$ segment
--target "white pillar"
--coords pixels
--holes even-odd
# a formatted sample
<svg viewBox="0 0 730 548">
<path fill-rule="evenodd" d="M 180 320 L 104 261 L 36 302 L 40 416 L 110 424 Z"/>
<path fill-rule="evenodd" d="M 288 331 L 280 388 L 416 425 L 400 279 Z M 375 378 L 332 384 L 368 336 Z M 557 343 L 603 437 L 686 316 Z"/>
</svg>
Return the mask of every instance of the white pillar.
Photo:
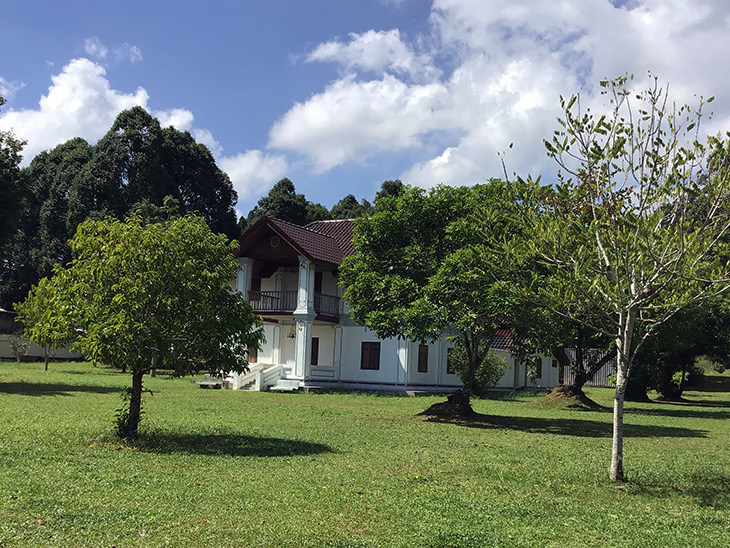
<svg viewBox="0 0 730 548">
<path fill-rule="evenodd" d="M 311 345 L 313 321 L 316 315 L 314 308 L 314 265 L 303 256 L 299 256 L 299 269 L 297 307 L 293 314 L 296 324 L 295 368 L 294 372 L 295 376 L 304 379 L 310 375 L 311 365 Z"/>
<path fill-rule="evenodd" d="M 281 363 L 281 328 L 279 325 L 275 325 L 273 329 L 272 346 L 272 363 L 275 365 Z"/>
<path fill-rule="evenodd" d="M 252 276 L 252 270 L 254 259 L 250 258 L 238 258 L 238 266 L 236 284 L 236 290 L 244 294 L 244 297 L 248 300 L 251 288 Z"/>
<path fill-rule="evenodd" d="M 335 370 L 335 374 L 334 379 L 338 381 L 340 377 L 340 373 L 342 350 L 342 346 L 343 332 L 342 327 L 338 326 L 334 326 L 334 335 L 333 339 L 334 343 L 333 356 L 333 365 Z"/>
<path fill-rule="evenodd" d="M 314 265 L 308 261 L 305 257 L 299 255 L 299 273 L 298 284 L 297 307 L 294 313 L 296 315 L 315 315 L 314 304 Z"/>
<path fill-rule="evenodd" d="M 296 337 L 295 360 L 295 376 L 301 378 L 305 378 L 310 375 L 311 365 L 311 350 L 312 328 L 313 322 L 309 316 L 296 317 Z"/>
</svg>

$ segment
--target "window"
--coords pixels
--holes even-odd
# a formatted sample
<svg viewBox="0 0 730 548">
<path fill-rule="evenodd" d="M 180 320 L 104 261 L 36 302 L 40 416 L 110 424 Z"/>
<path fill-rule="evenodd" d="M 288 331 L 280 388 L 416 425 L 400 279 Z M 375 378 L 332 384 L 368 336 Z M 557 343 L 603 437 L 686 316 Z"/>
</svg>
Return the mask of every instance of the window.
<svg viewBox="0 0 730 548">
<path fill-rule="evenodd" d="M 311 347 L 311 365 L 318 365 L 319 342 L 319 337 L 313 337 Z"/>
<path fill-rule="evenodd" d="M 542 360 L 540 357 L 536 357 L 538 358 L 535 358 L 535 378 L 537 379 L 542 378 Z"/>
<path fill-rule="evenodd" d="M 428 344 L 420 344 L 418 350 L 418 362 L 417 371 L 421 373 L 426 373 L 428 370 Z"/>
<path fill-rule="evenodd" d="M 248 363 L 257 363 L 258 355 L 258 351 L 256 348 L 250 347 L 248 349 Z"/>
<path fill-rule="evenodd" d="M 452 358 L 452 352 L 453 348 L 448 348 L 447 351 L 447 362 L 446 373 L 449 374 L 455 374 L 455 371 Z"/>
<path fill-rule="evenodd" d="M 261 278 L 259 277 L 257 278 L 252 278 L 251 283 L 251 291 L 254 292 L 260 292 L 261 290 Z"/>
<path fill-rule="evenodd" d="M 320 272 L 315 272 L 314 281 L 314 292 L 317 293 L 322 293 L 323 272 L 319 271 Z"/>
<path fill-rule="evenodd" d="M 366 370 L 380 370 L 380 342 L 362 342 L 361 355 L 361 369 Z"/>
</svg>

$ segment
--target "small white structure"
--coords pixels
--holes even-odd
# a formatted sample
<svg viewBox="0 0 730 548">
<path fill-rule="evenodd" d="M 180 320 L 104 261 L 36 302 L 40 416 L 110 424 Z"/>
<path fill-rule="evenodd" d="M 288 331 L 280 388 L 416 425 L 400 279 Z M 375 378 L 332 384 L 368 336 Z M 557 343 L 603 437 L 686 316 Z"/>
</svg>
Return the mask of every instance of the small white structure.
<svg viewBox="0 0 730 548">
<path fill-rule="evenodd" d="M 351 320 L 342 298 L 343 290 L 338 285 L 338 269 L 344 257 L 354 252 L 352 244 L 353 220 L 319 221 L 303 227 L 264 216 L 240 237 L 236 290 L 245 294 L 256 312 L 263 317 L 266 340 L 263 350 L 250 354 L 250 373 L 230 377 L 233 388 L 264 390 L 276 384 L 279 379 L 299 380 L 302 388 L 344 388 L 395 391 L 452 391 L 463 385 L 449 364 L 449 343 L 446 339 L 430 344 L 420 344 L 394 338 L 380 340 L 375 333 Z M 496 387 L 504 389 L 554 387 L 559 383 L 557 362 L 550 357 L 537 357 L 536 378 L 530 379 L 528 366 L 516 360 L 509 352 L 510 339 L 508 330 L 499 330 L 492 347 L 507 360 L 507 370 Z"/>
</svg>

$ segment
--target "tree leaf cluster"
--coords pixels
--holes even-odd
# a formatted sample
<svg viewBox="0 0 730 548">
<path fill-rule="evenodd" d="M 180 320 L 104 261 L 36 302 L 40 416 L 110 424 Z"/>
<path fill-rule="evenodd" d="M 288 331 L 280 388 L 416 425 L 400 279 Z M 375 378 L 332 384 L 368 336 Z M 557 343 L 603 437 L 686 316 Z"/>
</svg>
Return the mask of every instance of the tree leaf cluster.
<svg viewBox="0 0 730 548">
<path fill-rule="evenodd" d="M 140 106 L 119 113 L 109 131 L 93 146 L 80 138 L 74 138 L 36 156 L 18 175 L 19 184 L 24 190 L 23 201 L 16 207 L 21 216 L 16 221 L 8 248 L 7 259 L 0 267 L 0 304 L 7 307 L 24 298 L 32 284 L 50 273 L 54 264 L 66 264 L 71 258 L 68 242 L 81 222 L 88 218 L 101 219 L 109 216 L 120 220 L 134 211 L 149 215 L 149 221 L 161 220 L 160 209 L 168 196 L 175 201 L 178 214 L 194 212 L 202 217 L 214 232 L 223 233 L 232 239 L 238 236 L 234 206 L 237 198 L 229 177 L 217 167 L 210 151 L 203 145 L 196 142 L 189 132 L 183 132 L 171 127 L 162 128 L 159 122 Z"/>
</svg>

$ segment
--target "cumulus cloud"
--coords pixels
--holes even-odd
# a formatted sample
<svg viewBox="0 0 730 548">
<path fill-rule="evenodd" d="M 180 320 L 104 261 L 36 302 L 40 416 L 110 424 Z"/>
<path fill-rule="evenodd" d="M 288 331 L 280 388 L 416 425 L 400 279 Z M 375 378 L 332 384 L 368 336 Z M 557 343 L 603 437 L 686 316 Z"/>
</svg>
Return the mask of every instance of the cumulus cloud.
<svg viewBox="0 0 730 548">
<path fill-rule="evenodd" d="M 174 108 L 169 110 L 159 111 L 155 111 L 151 114 L 158 119 L 162 127 L 169 127 L 171 126 L 181 131 L 189 131 L 192 127 L 194 117 L 192 112 L 186 109 L 180 108 Z"/>
<path fill-rule="evenodd" d="M 93 144 L 108 131 L 119 112 L 137 105 L 147 108 L 148 94 L 143 88 L 139 88 L 133 93 L 126 93 L 112 89 L 102 66 L 87 59 L 75 59 L 65 66 L 59 74 L 52 77 L 52 83 L 47 94 L 42 97 L 37 109 L 9 110 L 0 117 L 0 129 L 9 130 L 28 141 L 23 153 L 25 165 L 39 152 L 53 147 L 71 138 L 80 136 Z M 172 108 L 167 110 L 153 111 L 152 115 L 158 119 L 163 127 L 172 126 L 181 131 L 190 131 L 196 141 L 206 145 L 217 158 L 222 152 L 222 147 L 208 130 L 194 127 L 194 115 L 189 109 Z M 0 79 L 0 94 L 9 98 L 4 92 L 5 86 L 11 91 L 20 88 L 19 84 L 6 84 L 5 80 Z"/>
<path fill-rule="evenodd" d="M 12 81 L 8 81 L 2 77 L 0 77 L 0 95 L 7 101 L 11 101 L 14 97 L 17 92 L 25 86 L 24 82 Z"/>
<path fill-rule="evenodd" d="M 99 37 L 92 37 L 86 39 L 84 43 L 84 50 L 91 58 L 97 61 L 101 61 L 105 60 L 109 57 L 110 49 L 104 45 Z M 143 60 L 143 56 L 139 47 L 128 44 L 126 42 L 112 49 L 113 58 L 117 61 L 121 61 L 128 60 L 133 63 Z"/>
<path fill-rule="evenodd" d="M 106 58 L 108 54 L 108 48 L 106 48 L 98 37 L 94 37 L 90 38 L 87 38 L 84 43 L 84 49 L 87 54 L 93 58 L 99 60 Z"/>
<path fill-rule="evenodd" d="M 427 55 L 417 54 L 401 40 L 400 32 L 396 29 L 388 31 L 378 32 L 370 30 L 362 34 L 353 33 L 349 35 L 350 40 L 347 44 L 339 41 L 331 41 L 318 45 L 306 58 L 306 62 L 325 61 L 336 62 L 347 70 L 359 69 L 367 71 L 382 72 L 392 72 L 422 78 L 437 74 Z"/>
<path fill-rule="evenodd" d="M 293 150 L 306 155 L 312 160 L 315 170 L 321 172 L 359 157 L 362 159 L 374 153 L 419 145 L 419 135 L 437 127 L 442 128 L 449 125 L 449 121 L 443 115 L 449 100 L 446 88 L 439 83 L 409 86 L 391 75 L 386 75 L 381 80 L 361 82 L 348 78 L 336 81 L 323 92 L 294 107 L 274 125 L 270 133 L 270 147 Z"/>
<path fill-rule="evenodd" d="M 42 96 L 37 109 L 9 110 L 0 117 L 0 129 L 13 129 L 15 134 L 28 141 L 23 153 L 26 162 L 38 153 L 74 137 L 80 136 L 91 142 L 98 140 L 109 128 L 119 112 L 137 105 L 147 107 L 148 93 L 141 87 L 132 93 L 124 93 L 111 88 L 103 67 L 87 59 L 80 58 L 70 61 L 60 73 L 52 77 L 52 83 L 46 95 Z"/>
<path fill-rule="evenodd" d="M 239 201 L 254 196 L 262 194 L 278 180 L 285 176 L 288 168 L 286 159 L 280 155 L 262 153 L 258 150 L 251 150 L 229 157 L 223 157 L 218 160 L 219 167 L 228 174 L 238 194 Z"/>
<path fill-rule="evenodd" d="M 678 103 L 696 103 L 695 94 L 719 96 L 713 104 L 715 119 L 704 127 L 714 132 L 730 118 L 730 83 L 724 75 L 725 53 L 730 46 L 730 6 L 719 0 L 700 0 L 690 3 L 679 0 L 565 0 L 559 3 L 536 0 L 492 0 L 487 10 L 481 0 L 434 0 L 428 34 L 405 39 L 398 30 L 365 32 L 318 45 L 307 55 L 307 62 L 334 62 L 341 68 L 341 77 L 285 113 L 271 128 L 269 146 L 305 155 L 315 172 L 343 164 L 367 160 L 384 151 L 402 151 L 424 158 L 406 169 L 401 178 L 418 185 L 473 183 L 503 174 L 498 154 L 514 143 L 506 158 L 510 172 L 554 173 L 555 167 L 547 158 L 541 141 L 555 129 L 559 97 L 581 91 L 584 106 L 605 110 L 605 97 L 599 94 L 598 81 L 630 73 L 636 74 L 635 86 L 640 89 L 649 84 L 648 70 L 672 85 L 671 96 Z"/>
<path fill-rule="evenodd" d="M 120 61 L 127 59 L 132 63 L 135 63 L 143 60 L 143 56 L 141 50 L 136 46 L 125 43 L 114 49 L 114 54 L 117 60 Z"/>
</svg>

